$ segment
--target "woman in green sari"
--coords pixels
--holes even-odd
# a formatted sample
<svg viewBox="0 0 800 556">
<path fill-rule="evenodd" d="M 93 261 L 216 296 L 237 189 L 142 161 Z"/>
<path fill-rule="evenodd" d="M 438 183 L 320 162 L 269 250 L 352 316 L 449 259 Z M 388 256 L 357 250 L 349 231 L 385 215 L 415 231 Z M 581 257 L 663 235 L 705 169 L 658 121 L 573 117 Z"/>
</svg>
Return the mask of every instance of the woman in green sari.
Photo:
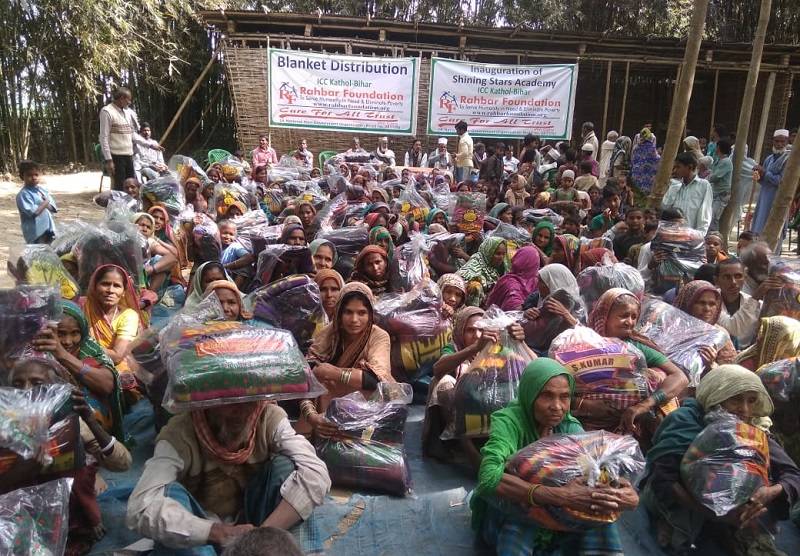
<svg viewBox="0 0 800 556">
<path fill-rule="evenodd" d="M 504 239 L 497 237 L 489 237 L 482 242 L 477 252 L 456 273 L 464 279 L 467 284 L 467 296 L 466 305 L 473 306 L 481 306 L 491 289 L 508 268 L 506 259 L 507 249 Z"/>
<path fill-rule="evenodd" d="M 492 414 L 490 438 L 482 449 L 482 459 L 477 486 L 471 502 L 473 528 L 487 544 L 493 546 L 499 556 L 513 555 L 572 554 L 622 555 L 623 551 L 616 524 L 605 525 L 582 533 L 565 533 L 548 530 L 528 522 L 518 521 L 512 516 L 490 506 L 485 497 L 498 497 L 526 506 L 537 505 L 560 506 L 583 512 L 599 513 L 633 509 L 638 505 L 638 497 L 631 484 L 625 484 L 620 488 L 598 486 L 593 488 L 576 481 L 561 487 L 535 486 L 505 471 L 506 463 L 517 451 L 541 438 L 554 434 L 567 434 L 583 432 L 581 425 L 569 412 L 571 400 L 574 390 L 574 380 L 568 370 L 552 359 L 540 358 L 528 364 L 520 380 L 518 398 L 507 407 Z"/>
</svg>

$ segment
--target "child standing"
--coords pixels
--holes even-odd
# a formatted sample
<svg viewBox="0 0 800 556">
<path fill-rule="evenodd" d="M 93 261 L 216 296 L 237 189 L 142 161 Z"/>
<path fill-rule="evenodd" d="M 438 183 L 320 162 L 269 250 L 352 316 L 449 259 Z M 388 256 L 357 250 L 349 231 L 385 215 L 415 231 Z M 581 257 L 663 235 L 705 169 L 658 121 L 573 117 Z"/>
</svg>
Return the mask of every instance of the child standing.
<svg viewBox="0 0 800 556">
<path fill-rule="evenodd" d="M 23 236 L 27 244 L 50 244 L 55 237 L 55 224 L 51 213 L 57 212 L 57 206 L 51 194 L 43 187 L 39 186 L 39 179 L 41 172 L 39 165 L 35 161 L 24 160 L 19 163 L 19 173 L 24 185 L 16 197 L 16 202 L 20 217 Z"/>
</svg>

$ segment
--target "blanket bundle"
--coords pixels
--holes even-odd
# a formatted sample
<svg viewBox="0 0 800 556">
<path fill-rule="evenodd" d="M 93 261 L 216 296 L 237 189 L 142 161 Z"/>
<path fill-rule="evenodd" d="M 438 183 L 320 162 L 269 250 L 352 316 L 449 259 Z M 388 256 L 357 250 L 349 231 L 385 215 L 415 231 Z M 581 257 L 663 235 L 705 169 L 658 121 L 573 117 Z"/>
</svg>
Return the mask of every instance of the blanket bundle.
<svg viewBox="0 0 800 556">
<path fill-rule="evenodd" d="M 603 293 L 612 288 L 622 288 L 629 291 L 640 299 L 644 296 L 645 285 L 641 275 L 637 269 L 624 263 L 617 263 L 610 265 L 589 266 L 578 274 L 577 280 L 581 296 L 587 312 L 590 313 Z"/>
<path fill-rule="evenodd" d="M 486 214 L 486 195 L 482 193 L 462 192 L 452 193 L 448 207 L 448 215 L 452 224 L 454 224 L 459 232 L 467 234 L 479 233 L 483 231 L 483 225 Z"/>
<path fill-rule="evenodd" d="M 59 320 L 61 315 L 60 302 L 60 297 L 57 289 L 51 286 L 35 286 L 22 285 L 15 288 L 0 288 L 0 352 L 5 356 L 10 356 L 27 344 L 51 321 Z"/>
<path fill-rule="evenodd" d="M 697 268 L 706 262 L 704 235 L 696 229 L 673 223 L 661 222 L 654 238 L 651 243 L 652 254 L 659 253 L 666 255 L 666 260 L 658 264 L 652 274 L 650 291 L 659 295 L 692 279 Z"/>
<path fill-rule="evenodd" d="M 60 479 L 16 490 L 0 496 L 0 553 L 11 556 L 50 556 L 63 554 L 67 543 L 69 504 L 72 479 Z"/>
<path fill-rule="evenodd" d="M 779 360 L 762 366 L 757 371 L 757 373 L 773 401 L 785 403 L 795 400 L 800 393 L 800 358 L 795 357 L 791 358 Z"/>
<path fill-rule="evenodd" d="M 313 333 L 318 324 L 325 320 L 324 311 L 321 304 L 319 288 L 313 280 L 306 275 L 292 275 L 272 283 L 251 294 L 255 301 L 253 313 L 256 318 L 274 326 L 291 332 L 300 347 L 305 352 L 310 345 Z"/>
</svg>

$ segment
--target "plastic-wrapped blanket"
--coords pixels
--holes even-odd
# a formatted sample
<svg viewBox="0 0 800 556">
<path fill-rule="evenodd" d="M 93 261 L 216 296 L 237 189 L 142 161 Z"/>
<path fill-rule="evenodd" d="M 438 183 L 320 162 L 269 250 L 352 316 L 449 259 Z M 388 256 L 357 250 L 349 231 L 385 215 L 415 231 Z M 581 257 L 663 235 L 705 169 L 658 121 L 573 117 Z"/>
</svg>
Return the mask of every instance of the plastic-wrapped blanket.
<svg viewBox="0 0 800 556">
<path fill-rule="evenodd" d="M 757 373 L 773 401 L 778 402 L 787 403 L 797 400 L 800 395 L 800 357 L 794 357 L 792 358 L 779 360 L 761 366 L 757 371 Z"/>
<path fill-rule="evenodd" d="M 58 289 L 62 298 L 71 300 L 79 297 L 80 291 L 77 283 L 64 266 L 61 260 L 50 245 L 38 245 L 30 244 L 22 247 L 18 253 L 12 252 L 8 262 L 8 270 L 18 284 L 37 285 L 50 285 Z"/>
<path fill-rule="evenodd" d="M 267 399 L 286 399 L 316 397 L 324 391 L 316 380 L 291 333 L 281 329 L 264 329 L 238 322 L 224 321 L 212 321 L 197 326 L 179 328 L 176 334 L 166 334 L 161 343 L 161 352 L 169 379 L 163 407 L 172 412 L 226 404 Z"/>
<path fill-rule="evenodd" d="M 476 321 L 475 326 L 479 328 L 498 330 L 500 342 L 488 345 L 476 355 L 467 371 L 458 378 L 455 388 L 455 403 L 456 415 L 454 437 L 486 437 L 490 431 L 490 417 L 493 412 L 504 407 L 517 396 L 519 380 L 525 368 L 536 356 L 524 342 L 513 339 L 505 329 L 516 320 L 513 316 L 494 307 L 488 310 L 483 318 Z M 442 437 L 447 438 L 453 435 L 446 430 Z"/>
<path fill-rule="evenodd" d="M 50 384 L 27 390 L 12 388 L 0 388 L 0 448 L 6 448 L 26 459 L 33 459 L 39 452 L 44 451 L 46 464 L 51 462 L 46 450 L 49 439 L 49 428 L 56 412 L 71 396 L 71 386 L 64 384 Z"/>
<path fill-rule="evenodd" d="M 314 269 L 313 262 L 309 248 L 305 246 L 292 246 L 284 244 L 267 245 L 258 257 L 256 272 L 256 284 L 267 285 L 274 281 L 289 275 L 298 274 L 307 274 L 312 273 Z"/>
<path fill-rule="evenodd" d="M 164 206 L 171 217 L 177 217 L 186 207 L 185 198 L 182 187 L 179 182 L 178 178 L 172 174 L 168 174 L 147 182 L 141 186 L 141 192 L 142 198 L 147 200 L 153 205 L 159 204 Z"/>
<path fill-rule="evenodd" d="M 210 182 L 206 174 L 193 158 L 182 155 L 173 155 L 168 162 L 168 168 L 175 173 L 181 185 L 183 185 L 187 179 L 194 177 L 200 180 L 201 184 L 205 185 Z"/>
<path fill-rule="evenodd" d="M 347 281 L 352 273 L 355 260 L 359 253 L 368 243 L 368 238 L 369 230 L 364 226 L 358 226 L 327 230 L 322 230 L 316 235 L 317 239 L 324 239 L 333 243 L 336 248 L 338 259 L 334 267 L 342 276 Z"/>
<path fill-rule="evenodd" d="M 58 233 L 53 241 L 50 245 L 59 257 L 70 254 L 76 242 L 88 231 L 94 228 L 94 225 L 87 223 L 82 220 L 73 220 L 64 222 L 59 221 Z"/>
<path fill-rule="evenodd" d="M 214 205 L 217 217 L 219 219 L 226 217 L 231 206 L 235 204 L 240 204 L 240 208 L 242 215 L 250 209 L 250 194 L 245 188 L 238 184 L 234 183 L 219 183 L 214 188 Z"/>
<path fill-rule="evenodd" d="M 521 322 L 525 335 L 525 340 L 527 345 L 538 352 L 546 352 L 555 338 L 560 334 L 572 326 L 560 315 L 554 314 L 544 307 L 544 303 L 549 299 L 553 299 L 561 303 L 580 322 L 586 322 L 586 316 L 582 301 L 563 289 L 558 289 L 545 298 L 539 308 L 539 318 L 532 320 L 525 319 Z"/>
<path fill-rule="evenodd" d="M 87 229 L 74 245 L 72 252 L 78 263 L 78 281 L 82 291 L 86 291 L 91 277 L 97 268 L 106 264 L 112 264 L 122 267 L 137 284 L 144 285 L 141 237 L 137 227 L 131 223 L 115 220 Z"/>
<path fill-rule="evenodd" d="M 604 431 L 594 431 L 585 433 L 547 436 L 520 450 L 510 458 L 506 466 L 507 472 L 520 478 L 529 483 L 555 487 L 561 487 L 575 480 L 583 480 L 590 486 L 601 484 L 618 485 L 621 478 L 633 483 L 645 468 L 645 461 L 637 442 L 632 436 L 622 436 Z M 561 507 L 546 506 L 526 507 L 514 506 L 524 517 L 547 529 L 557 531 L 583 531 L 602 524 L 613 523 L 619 518 L 621 512 L 597 514 L 583 512 Z M 507 509 L 512 504 L 504 501 L 499 504 Z"/>
<path fill-rule="evenodd" d="M 641 275 L 635 267 L 622 263 L 616 263 L 608 266 L 594 266 L 586 268 L 578 274 L 577 281 L 587 312 L 591 312 L 600 296 L 611 288 L 623 288 L 631 292 L 640 299 L 644 296 L 645 285 Z"/>
<path fill-rule="evenodd" d="M 60 299 L 58 291 L 53 286 L 33 285 L 22 285 L 14 288 L 0 289 L 0 354 L 7 356 L 12 354 L 28 343 L 47 325 L 48 321 L 59 321 L 61 316 Z"/>
<path fill-rule="evenodd" d="M 624 409 L 641 401 L 650 394 L 645 357 L 639 350 L 623 341 L 613 338 L 604 338 L 590 328 L 583 326 L 578 326 L 564 332 L 554 339 L 551 345 L 549 355 L 570 370 L 575 380 L 575 395 L 589 399 L 605 400 L 618 409 Z"/>
<path fill-rule="evenodd" d="M 688 491 L 697 501 L 720 517 L 726 515 L 732 510 L 748 502 L 757 489 L 768 484 L 769 451 L 767 435 L 763 430 L 743 422 L 723 410 L 706 415 L 707 426 L 694 440 L 685 454 L 680 467 L 682 482 Z"/>
<path fill-rule="evenodd" d="M 449 321 L 443 319 L 441 311 L 442 299 L 434 282 L 426 281 L 406 293 L 383 294 L 375 307 L 375 311 L 377 324 L 391 335 L 391 352 L 392 372 L 398 379 L 411 380 L 422 374 L 436 362 L 441 354 L 441 349 L 450 342 L 450 332 Z"/>
<path fill-rule="evenodd" d="M 656 298 L 646 296 L 642 304 L 637 330 L 652 341 L 663 350 L 669 359 L 684 371 L 689 379 L 689 387 L 696 387 L 706 366 L 698 351 L 701 346 L 712 346 L 718 350 L 722 349 L 730 340 L 729 334 L 723 329 L 700 320 Z"/>
<path fill-rule="evenodd" d="M 339 433 L 333 438 L 318 440 L 316 447 L 319 456 L 327 465 L 333 484 L 341 487 L 373 490 L 404 497 L 412 489 L 409 467 L 403 445 L 404 429 L 408 413 L 407 405 L 412 401 L 412 390 L 410 385 L 381 383 L 373 396 L 367 401 L 359 391 L 341 398 L 332 399 L 325 417 L 339 428 Z"/>
<path fill-rule="evenodd" d="M 396 264 L 390 268 L 390 278 L 394 290 L 407 291 L 420 284 L 425 280 L 431 279 L 426 254 L 430 251 L 432 244 L 423 233 L 412 234 L 410 241 L 401 245 L 395 249 L 394 253 Z"/>
<path fill-rule="evenodd" d="M 428 203 L 418 194 L 414 186 L 408 186 L 403 189 L 400 195 L 393 203 L 393 212 L 397 213 L 400 218 L 406 219 L 409 223 L 415 221 L 421 225 L 425 225 L 425 220 L 430 209 Z"/>
<path fill-rule="evenodd" d="M 447 212 L 451 223 L 456 226 L 457 230 L 462 233 L 469 234 L 480 233 L 483 229 L 483 224 L 486 213 L 486 195 L 482 193 L 461 192 L 451 194 Z"/>
<path fill-rule="evenodd" d="M 195 263 L 219 260 L 222 252 L 221 241 L 218 227 L 214 221 L 206 215 L 198 215 L 201 221 L 195 224 L 192 229 L 192 237 L 196 258 Z"/>
<path fill-rule="evenodd" d="M 706 262 L 705 244 L 703 234 L 697 230 L 679 224 L 667 222 L 660 222 L 655 236 L 651 242 L 651 253 L 663 253 L 667 258 L 658 264 L 652 273 L 648 291 L 659 295 L 692 279 L 695 271 Z"/>
<path fill-rule="evenodd" d="M 759 319 L 774 316 L 785 316 L 800 320 L 800 271 L 783 261 L 778 261 L 771 265 L 769 277 L 780 279 L 782 284 L 780 288 L 769 289 L 764 296 Z"/>
<path fill-rule="evenodd" d="M 59 556 L 64 553 L 67 544 L 69 504 L 72 480 L 64 478 L 12 491 L 0 496 L 0 553 L 7 556 Z"/>
<path fill-rule="evenodd" d="M 293 275 L 272 283 L 255 291 L 248 297 L 253 299 L 254 313 L 255 317 L 274 326 L 291 332 L 304 354 L 310 346 L 313 333 L 317 325 L 325 319 L 325 314 L 321 303 L 319 287 L 308 275 Z"/>
</svg>

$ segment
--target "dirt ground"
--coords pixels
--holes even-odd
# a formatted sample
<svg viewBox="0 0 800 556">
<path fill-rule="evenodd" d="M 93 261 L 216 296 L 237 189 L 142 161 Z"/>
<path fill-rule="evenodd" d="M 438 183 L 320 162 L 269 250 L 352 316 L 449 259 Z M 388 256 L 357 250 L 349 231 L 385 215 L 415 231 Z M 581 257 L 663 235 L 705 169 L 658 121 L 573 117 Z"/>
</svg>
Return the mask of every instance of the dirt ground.
<svg viewBox="0 0 800 556">
<path fill-rule="evenodd" d="M 92 198 L 98 193 L 101 173 L 96 172 L 44 175 L 42 180 L 55 199 L 60 211 L 55 216 L 57 224 L 76 219 L 92 222 L 97 222 L 103 218 L 103 209 L 92 203 Z M 7 263 L 10 251 L 24 245 L 19 218 L 15 202 L 15 197 L 21 186 L 21 182 L 0 181 L 0 220 L 4 228 L 0 242 L 0 287 L 7 287 L 15 285 L 7 272 Z M 107 191 L 110 187 L 110 179 L 106 176 L 103 180 L 103 189 Z"/>
</svg>

